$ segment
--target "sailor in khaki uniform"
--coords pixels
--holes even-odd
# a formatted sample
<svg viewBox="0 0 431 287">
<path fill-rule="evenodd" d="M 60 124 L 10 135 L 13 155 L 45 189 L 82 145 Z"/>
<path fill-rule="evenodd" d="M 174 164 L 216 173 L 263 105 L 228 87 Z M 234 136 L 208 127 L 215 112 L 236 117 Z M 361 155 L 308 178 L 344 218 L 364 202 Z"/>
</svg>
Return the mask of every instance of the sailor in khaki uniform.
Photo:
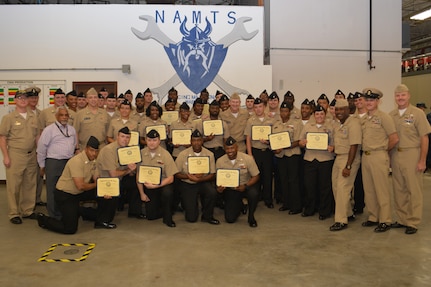
<svg viewBox="0 0 431 287">
<path fill-rule="evenodd" d="M 98 107 L 98 97 L 97 92 L 93 87 L 86 92 L 86 97 L 88 104 L 84 109 L 80 110 L 77 114 L 73 125 L 78 135 L 78 140 L 81 150 L 83 150 L 90 136 L 94 136 L 99 140 L 100 148 L 101 150 L 105 146 L 106 136 L 106 132 L 109 125 L 109 117 L 105 110 Z"/>
<path fill-rule="evenodd" d="M 115 212 L 114 200 L 113 202 L 109 196 L 101 197 L 96 197 L 96 182 L 98 175 L 96 164 L 96 158 L 98 154 L 99 141 L 96 138 L 90 137 L 84 150 L 80 153 L 69 160 L 66 165 L 62 174 L 57 183 L 55 191 L 55 201 L 62 215 L 60 220 L 39 213 L 37 217 L 39 226 L 46 229 L 57 232 L 67 234 L 73 234 L 77 232 L 79 216 L 86 220 L 90 220 L 95 221 L 95 228 L 100 228 L 111 229 L 116 228 L 115 224 L 110 222 Z M 80 202 L 86 200 L 97 200 L 97 209 L 80 207 Z"/>
<path fill-rule="evenodd" d="M 120 114 L 118 110 L 117 109 L 117 99 L 114 93 L 109 93 L 106 99 L 105 100 L 105 110 L 109 117 L 109 121 L 111 121 L 113 119 L 120 117 Z"/>
<path fill-rule="evenodd" d="M 32 212 L 35 206 L 36 192 L 36 175 L 37 171 L 36 150 L 36 143 L 39 133 L 37 119 L 36 115 L 27 109 L 28 101 L 25 91 L 17 91 L 15 95 L 15 102 L 16 106 L 15 111 L 3 116 L 0 126 L 0 148 L 3 155 L 3 163 L 6 169 L 7 198 L 9 207 L 9 218 L 11 223 L 18 224 L 22 223 L 21 217 L 26 218 L 36 219 L 36 215 Z"/>
<path fill-rule="evenodd" d="M 178 120 L 171 123 L 170 129 L 170 133 L 169 137 L 172 141 L 172 131 L 174 130 L 178 130 L 185 129 L 193 131 L 196 127 L 196 123 L 194 123 L 189 119 L 190 113 L 190 107 L 186 104 L 188 103 L 183 102 L 180 107 L 179 112 L 179 116 Z M 173 145 L 173 150 L 172 155 L 175 160 L 178 155 L 179 155 L 179 153 L 189 147 L 191 146 L 189 145 Z"/>
<path fill-rule="evenodd" d="M 184 209 L 185 219 L 189 222 L 196 222 L 198 218 L 199 213 L 198 196 L 200 196 L 202 207 L 202 215 L 201 220 L 215 225 L 219 224 L 219 221 L 213 217 L 214 206 L 217 194 L 213 181 L 214 181 L 216 171 L 215 166 L 215 161 L 213 153 L 207 149 L 203 147 L 203 137 L 200 131 L 196 129 L 192 134 L 191 139 L 191 147 L 181 152 L 178 156 L 175 162 L 179 171 L 175 176 L 179 181 L 178 186 L 182 189 L 181 196 L 182 208 Z M 209 172 L 206 174 L 192 174 L 189 172 L 188 159 L 193 157 L 208 157 L 209 163 Z"/>
<path fill-rule="evenodd" d="M 230 137 L 225 141 L 225 148 L 226 154 L 217 160 L 216 165 L 216 169 L 235 169 L 239 170 L 239 186 L 235 187 L 231 187 L 217 186 L 217 191 L 223 194 L 225 201 L 225 220 L 229 223 L 234 223 L 238 218 L 244 207 L 242 200 L 243 197 L 247 198 L 248 204 L 248 225 L 253 228 L 257 227 L 257 222 L 254 216 L 257 207 L 259 194 L 259 170 L 253 158 L 249 155 L 238 151 L 238 147 L 234 138 Z"/>
<path fill-rule="evenodd" d="M 27 93 L 28 105 L 28 110 L 32 112 L 36 115 L 38 124 L 39 124 L 38 118 L 41 112 L 37 107 L 38 106 L 39 98 L 39 94 L 42 90 L 38 87 L 32 86 L 26 89 L 25 88 L 26 95 Z M 36 178 L 37 178 L 36 199 L 36 205 L 39 206 L 46 206 L 46 203 L 42 201 L 41 196 L 44 183 L 43 181 L 44 181 L 42 176 L 40 176 L 40 170 L 38 167 Z M 39 130 L 43 129 L 39 125 Z"/>
<path fill-rule="evenodd" d="M 325 119 L 326 112 L 322 106 L 318 105 L 315 110 L 314 114 L 315 122 L 308 122 L 304 127 L 301 132 L 299 145 L 304 148 L 307 147 L 307 133 L 311 132 L 316 133 L 326 133 L 328 136 L 328 145 L 326 150 L 311 149 L 307 148 L 304 155 L 304 184 L 305 192 L 303 217 L 312 216 L 317 209 L 319 213 L 319 219 L 323 220 L 327 218 L 331 215 L 333 208 L 333 198 L 331 182 L 331 175 L 334 157 L 333 150 L 333 125 Z M 318 195 L 320 199 L 316 199 Z"/>
<path fill-rule="evenodd" d="M 164 125 L 165 127 L 166 133 L 163 138 L 167 138 L 168 131 L 167 126 L 167 122 L 160 118 L 162 117 L 163 111 L 160 105 L 155 101 L 154 101 L 147 107 L 146 112 L 146 116 L 144 120 L 140 123 L 138 131 L 140 135 L 140 142 L 142 146 L 145 146 L 145 137 L 147 133 L 151 130 L 151 126 L 153 126 Z M 166 148 L 166 140 L 161 140 L 161 145 L 165 150 Z"/>
<path fill-rule="evenodd" d="M 245 153 L 247 149 L 246 148 L 244 132 L 248 118 L 249 118 L 249 113 L 245 110 L 240 108 L 241 100 L 238 94 L 235 93 L 231 95 L 229 102 L 229 109 L 225 111 L 220 113 L 220 118 L 227 124 L 230 134 L 235 140 L 238 147 L 238 150 Z"/>
<path fill-rule="evenodd" d="M 42 110 L 38 118 L 41 130 L 45 128 L 47 126 L 55 122 L 56 120 L 55 113 L 56 115 L 57 108 L 61 106 L 65 106 L 66 108 L 66 98 L 65 93 L 61 90 L 63 89 L 58 89 L 55 91 L 54 98 L 54 106 Z M 76 112 L 70 109 L 68 109 L 69 113 L 69 120 L 68 124 L 73 125 L 75 117 L 76 117 Z"/>
<path fill-rule="evenodd" d="M 302 129 L 302 125 L 300 121 L 290 116 L 290 113 L 293 109 L 292 105 L 286 102 L 283 102 L 280 107 L 280 119 L 273 124 L 272 133 L 274 134 L 288 131 L 291 143 L 290 147 L 276 150 L 273 150 L 276 158 L 281 187 L 283 204 L 279 209 L 279 211 L 284 211 L 289 210 L 290 215 L 301 213 L 302 209 L 301 194 L 299 184 L 299 166 L 301 158 L 301 151 L 299 147 L 299 137 Z"/>
<path fill-rule="evenodd" d="M 362 171 L 366 205 L 369 213 L 368 220 L 362 223 L 363 227 L 376 226 L 375 232 L 384 232 L 389 230 L 392 222 L 390 192 L 389 169 L 390 165 L 388 151 L 391 151 L 399 141 L 394 122 L 389 115 L 379 110 L 378 106 L 380 99 L 383 95 L 381 91 L 373 88 L 366 88 L 363 92 L 366 98 L 367 115 L 362 126 L 362 147 L 363 151 L 362 160 Z"/>
<path fill-rule="evenodd" d="M 139 166 L 144 165 L 146 166 L 161 167 L 161 181 L 159 185 L 145 182 L 143 183 L 137 181 L 137 186 L 139 191 L 141 200 L 145 203 L 146 213 L 148 220 L 153 220 L 163 218 L 163 223 L 169 227 L 176 227 L 176 225 L 172 218 L 173 192 L 173 185 L 174 177 L 178 170 L 176 165 L 171 155 L 164 149 L 160 145 L 160 134 L 155 130 L 151 130 L 146 134 L 147 141 L 147 145 L 141 152 L 142 161 L 139 165 L 137 179 L 139 179 Z"/>
<path fill-rule="evenodd" d="M 330 227 L 330 231 L 338 231 L 347 228 L 349 219 L 354 219 L 353 213 L 350 202 L 351 197 L 351 193 L 360 163 L 359 147 L 362 141 L 361 123 L 358 119 L 350 115 L 349 105 L 347 100 L 341 98 L 336 100 L 335 107 L 335 114 L 338 121 L 334 121 L 334 151 L 337 156 L 334 163 L 332 173 L 332 186 L 335 203 L 335 223 Z"/>
<path fill-rule="evenodd" d="M 223 146 L 225 141 L 230 135 L 229 129 L 227 123 L 222 121 L 223 130 L 223 134 L 217 135 L 210 135 L 204 136 L 204 147 L 213 152 L 215 159 L 216 160 L 225 154 Z M 220 107 L 217 101 L 213 100 L 209 107 L 209 112 L 210 118 L 203 121 L 197 125 L 198 130 L 204 135 L 203 124 L 205 121 L 216 120 L 222 120 L 219 116 L 220 112 Z"/>
<path fill-rule="evenodd" d="M 126 126 L 128 127 L 130 131 L 137 131 L 138 125 L 138 124 L 134 119 L 130 118 L 131 108 L 131 103 L 127 100 L 126 100 L 121 103 L 119 108 L 120 116 L 119 118 L 115 118 L 110 121 L 110 124 L 107 131 L 107 142 L 109 143 L 114 142 L 117 138 L 118 131 L 122 128 Z"/>
<path fill-rule="evenodd" d="M 282 101 L 289 103 L 293 107 L 290 113 L 290 118 L 299 120 L 302 118 L 300 109 L 294 106 L 295 99 L 294 95 L 291 91 L 287 91 L 284 95 L 284 100 Z"/>
<path fill-rule="evenodd" d="M 396 147 L 392 151 L 391 157 L 395 212 L 400 221 L 392 225 L 392 227 L 406 227 L 405 234 L 413 234 L 417 232 L 417 227 L 422 218 L 423 204 L 423 173 L 426 168 L 426 159 L 429 139 L 427 134 L 431 133 L 431 128 L 427 120 L 424 112 L 410 104 L 410 95 L 408 87 L 404 85 L 398 85 L 395 90 L 395 100 L 398 107 L 389 114 L 394 121 L 399 137 L 399 141 Z"/>
<path fill-rule="evenodd" d="M 247 153 L 255 158 L 255 160 L 260 172 L 260 185 L 262 188 L 262 194 L 265 205 L 269 208 L 274 208 L 273 201 L 272 190 L 273 184 L 272 186 L 273 179 L 272 175 L 273 171 L 273 154 L 269 146 L 269 141 L 264 139 L 256 140 L 252 140 L 252 126 L 272 126 L 274 121 L 273 119 L 268 117 L 264 112 L 265 106 L 261 99 L 256 98 L 254 104 L 255 115 L 248 119 L 244 133 L 246 137 Z"/>
<path fill-rule="evenodd" d="M 144 108 L 144 98 L 142 94 L 142 93 L 139 92 L 136 96 L 135 99 L 135 103 L 136 109 L 133 110 L 130 117 L 136 121 L 137 121 L 139 128 L 140 123 L 144 120 L 146 116 L 146 112 Z"/>
</svg>

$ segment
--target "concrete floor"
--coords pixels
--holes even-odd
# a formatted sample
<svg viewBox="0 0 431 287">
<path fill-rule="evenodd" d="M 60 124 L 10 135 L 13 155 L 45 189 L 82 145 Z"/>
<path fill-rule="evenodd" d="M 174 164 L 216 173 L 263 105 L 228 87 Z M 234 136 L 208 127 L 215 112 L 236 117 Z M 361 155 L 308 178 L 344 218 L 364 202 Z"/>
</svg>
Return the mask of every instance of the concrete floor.
<svg viewBox="0 0 431 287">
<path fill-rule="evenodd" d="M 35 220 L 26 219 L 22 225 L 14 225 L 8 222 L 5 185 L 0 185 L 0 286 L 203 286 L 416 286 L 431 286 L 431 210 L 430 206 L 431 174 L 425 175 L 425 202 L 424 219 L 416 235 L 404 235 L 404 229 L 394 229 L 382 234 L 375 234 L 372 228 L 363 228 L 360 223 L 366 219 L 365 213 L 354 222 L 349 224 L 349 228 L 340 232 L 329 232 L 329 227 L 333 222 L 333 218 L 321 222 L 316 216 L 304 218 L 278 211 L 278 206 L 272 210 L 267 209 L 261 202 L 256 213 L 258 228 L 253 229 L 248 226 L 246 216 L 241 216 L 238 223 L 215 226 L 204 223 L 186 223 L 181 213 L 175 214 L 176 228 L 168 228 L 160 221 L 142 221 L 127 218 L 127 211 L 117 214 L 115 221 L 119 227 L 115 230 L 95 230 L 91 222 L 80 222 L 78 233 L 74 235 L 61 235 L 39 228 Z M 95 247 L 86 260 L 81 262 L 37 262 L 51 245 L 58 243 L 96 243 Z M 63 254 L 78 249 L 71 247 L 59 247 L 46 258 L 80 258 Z M 215 217 L 223 220 L 223 212 L 216 208 Z M 38 211 L 46 212 L 44 208 L 38 207 Z"/>
</svg>

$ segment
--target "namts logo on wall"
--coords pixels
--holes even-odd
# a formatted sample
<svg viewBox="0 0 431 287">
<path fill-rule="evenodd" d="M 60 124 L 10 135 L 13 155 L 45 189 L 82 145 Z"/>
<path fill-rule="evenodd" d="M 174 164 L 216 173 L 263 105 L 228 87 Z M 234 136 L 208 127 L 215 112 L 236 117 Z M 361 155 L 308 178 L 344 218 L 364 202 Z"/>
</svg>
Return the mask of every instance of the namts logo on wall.
<svg viewBox="0 0 431 287">
<path fill-rule="evenodd" d="M 138 18 L 147 22 L 147 26 L 145 30 L 141 31 L 133 27 L 131 29 L 134 35 L 138 38 L 145 41 L 151 39 L 155 40 L 162 45 L 170 61 L 176 72 L 172 77 L 167 79 L 160 87 L 150 88 L 154 94 L 158 94 L 160 104 L 163 96 L 167 94 L 169 89 L 176 86 L 182 82 L 193 93 L 198 94 L 212 83 L 216 84 L 221 90 L 229 95 L 235 92 L 248 93 L 246 90 L 231 85 L 219 75 L 219 71 L 224 61 L 230 46 L 239 40 L 247 41 L 256 36 L 258 30 L 248 32 L 244 23 L 254 20 L 250 17 L 245 17 L 235 18 L 235 12 L 228 13 L 229 23 L 233 26 L 231 31 L 217 41 L 213 41 L 210 35 L 216 27 L 215 14 L 211 17 L 206 16 L 203 22 L 201 12 L 193 10 L 191 20 L 185 16 L 181 17 L 177 10 L 174 19 L 174 23 L 178 23 L 178 33 L 181 33 L 182 38 L 179 42 L 175 42 L 165 33 L 161 29 L 158 24 L 164 22 L 164 11 L 161 12 L 156 10 L 155 17 L 148 15 L 142 15 Z"/>
</svg>

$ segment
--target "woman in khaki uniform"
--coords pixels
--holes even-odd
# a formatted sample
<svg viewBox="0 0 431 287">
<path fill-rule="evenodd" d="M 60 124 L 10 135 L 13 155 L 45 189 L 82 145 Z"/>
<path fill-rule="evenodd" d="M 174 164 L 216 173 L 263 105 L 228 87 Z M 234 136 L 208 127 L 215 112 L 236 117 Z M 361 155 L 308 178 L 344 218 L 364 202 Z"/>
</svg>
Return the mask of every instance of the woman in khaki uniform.
<svg viewBox="0 0 431 287">
<path fill-rule="evenodd" d="M 16 110 L 2 117 L 0 128 L 0 146 L 3 156 L 3 163 L 6 169 L 7 195 L 9 207 L 9 218 L 11 223 L 18 224 L 22 223 L 21 217 L 26 218 L 37 219 L 33 211 L 35 206 L 36 192 L 36 175 L 37 171 L 36 148 L 36 143 L 39 132 L 38 127 L 37 118 L 35 114 L 27 109 L 28 101 L 25 91 L 18 91 L 15 95 Z"/>
</svg>

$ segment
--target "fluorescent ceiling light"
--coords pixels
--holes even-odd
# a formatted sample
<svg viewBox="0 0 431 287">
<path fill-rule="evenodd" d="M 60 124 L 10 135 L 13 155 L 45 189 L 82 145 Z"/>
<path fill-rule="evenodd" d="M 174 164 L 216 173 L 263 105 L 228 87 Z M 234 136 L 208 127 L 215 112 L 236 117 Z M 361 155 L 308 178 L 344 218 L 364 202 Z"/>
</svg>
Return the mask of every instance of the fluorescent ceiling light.
<svg viewBox="0 0 431 287">
<path fill-rule="evenodd" d="M 423 20 L 428 18 L 431 17 L 431 9 L 424 11 L 411 17 L 410 18 L 410 19 L 415 20 Z"/>
</svg>

